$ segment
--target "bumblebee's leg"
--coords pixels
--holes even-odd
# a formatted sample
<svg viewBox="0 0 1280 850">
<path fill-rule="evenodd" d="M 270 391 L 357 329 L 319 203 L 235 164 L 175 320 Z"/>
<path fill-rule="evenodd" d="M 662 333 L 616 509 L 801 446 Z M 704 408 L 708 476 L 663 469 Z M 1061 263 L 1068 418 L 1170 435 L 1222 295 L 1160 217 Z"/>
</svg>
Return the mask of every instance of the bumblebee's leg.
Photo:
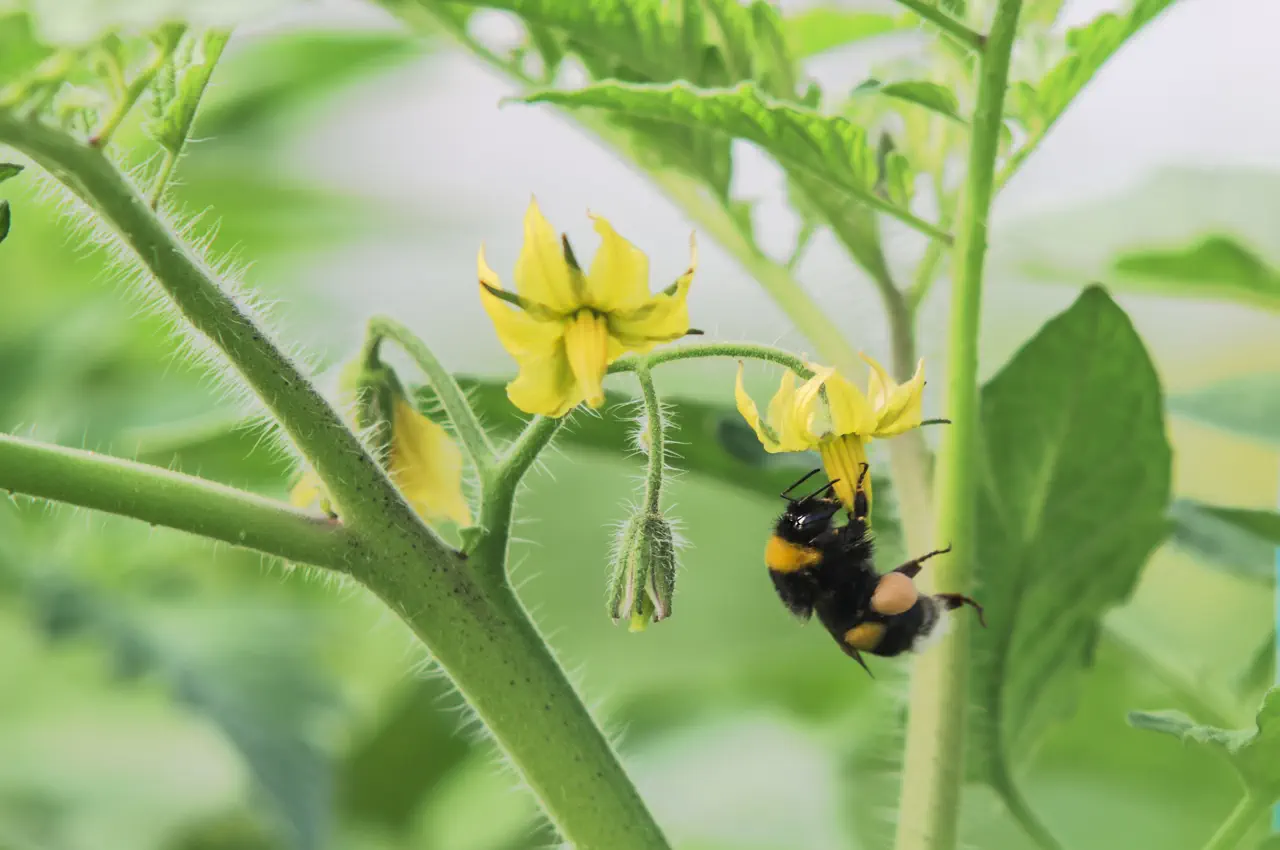
<svg viewBox="0 0 1280 850">
<path fill-rule="evenodd" d="M 921 570 L 924 562 L 937 555 L 949 553 L 953 548 L 949 545 L 942 549 L 932 551 L 905 563 L 894 569 L 893 572 L 901 573 L 905 575 L 909 578 L 914 578 Z"/>
<path fill-rule="evenodd" d="M 855 489 L 854 505 L 850 518 L 855 522 L 865 524 L 869 516 L 869 503 L 865 489 L 865 481 L 869 471 L 869 464 L 862 463 Z"/>
<path fill-rule="evenodd" d="M 947 610 L 954 610 L 963 606 L 967 605 L 974 608 L 981 624 L 985 629 L 986 625 L 984 608 L 976 601 L 970 597 L 959 594 L 951 593 L 942 593 L 940 594 L 935 594 L 935 599 L 939 600 Z"/>
</svg>

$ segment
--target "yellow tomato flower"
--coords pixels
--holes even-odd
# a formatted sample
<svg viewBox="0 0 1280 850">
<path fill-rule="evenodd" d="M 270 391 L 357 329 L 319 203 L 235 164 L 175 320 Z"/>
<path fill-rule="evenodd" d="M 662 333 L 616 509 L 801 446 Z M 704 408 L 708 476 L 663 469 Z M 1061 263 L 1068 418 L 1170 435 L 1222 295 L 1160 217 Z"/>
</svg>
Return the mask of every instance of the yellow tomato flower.
<svg viewBox="0 0 1280 850">
<path fill-rule="evenodd" d="M 397 395 L 392 406 L 389 445 L 385 448 L 390 476 L 414 510 L 426 521 L 433 522 L 446 519 L 464 527 L 471 525 L 470 509 L 462 490 L 463 457 L 459 448 L 444 428 L 413 408 L 403 395 Z M 337 514 L 315 470 L 308 467 L 292 490 L 289 499 L 296 507 L 307 508 L 316 506 L 333 517 Z"/>
<path fill-rule="evenodd" d="M 609 364 L 626 352 L 646 353 L 658 343 L 674 341 L 690 333 L 686 301 L 696 265 L 696 245 L 691 238 L 691 261 L 688 270 L 673 284 L 655 295 L 649 291 L 648 258 L 615 231 L 605 219 L 591 215 L 602 244 L 585 274 L 565 237 L 558 237 L 533 200 L 524 221 L 524 242 L 514 270 L 516 292 L 505 290 L 485 259 L 483 247 L 478 258 L 480 297 L 502 344 L 518 363 L 519 375 L 506 387 L 510 401 L 525 412 L 560 418 L 583 401 L 595 408 L 604 402 L 602 382 Z"/>
<path fill-rule="evenodd" d="M 866 395 L 834 369 L 807 363 L 814 376 L 797 388 L 794 372 L 786 372 L 763 420 L 743 384 L 743 369 L 740 363 L 735 394 L 738 410 L 755 432 L 766 450 L 772 453 L 819 450 L 827 477 L 835 482 L 836 497 L 852 508 L 855 488 L 867 456 L 866 444 L 871 438 L 895 436 L 922 424 L 923 359 L 913 377 L 904 384 L 896 384 L 879 363 L 866 355 L 861 355 L 872 369 Z M 869 502 L 871 497 L 870 477 L 864 484 Z"/>
</svg>

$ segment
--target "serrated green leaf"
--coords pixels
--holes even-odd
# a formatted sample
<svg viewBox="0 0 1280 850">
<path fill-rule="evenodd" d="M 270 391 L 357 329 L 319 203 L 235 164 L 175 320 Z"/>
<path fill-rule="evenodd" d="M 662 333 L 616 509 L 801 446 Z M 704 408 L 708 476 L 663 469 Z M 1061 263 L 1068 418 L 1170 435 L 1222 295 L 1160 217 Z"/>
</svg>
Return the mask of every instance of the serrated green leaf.
<svg viewBox="0 0 1280 850">
<path fill-rule="evenodd" d="M 1114 272 L 1127 278 L 1141 288 L 1167 295 L 1233 301 L 1280 311 L 1280 272 L 1255 252 L 1230 236 L 1212 235 L 1184 248 L 1132 250 L 1121 255 L 1112 262 Z"/>
<path fill-rule="evenodd" d="M 1137 711 L 1129 713 L 1128 722 L 1136 728 L 1172 735 L 1184 742 L 1207 746 L 1226 758 L 1236 770 L 1251 793 L 1266 800 L 1280 799 L 1280 688 L 1272 688 L 1264 697 L 1256 716 L 1254 729 L 1228 730 L 1200 724 L 1181 712 L 1171 711 L 1146 712 Z"/>
<path fill-rule="evenodd" d="M 1173 523 L 1171 541 L 1213 567 L 1240 577 L 1271 584 L 1275 578 L 1275 552 L 1280 543 L 1280 512 L 1234 508 L 1206 504 L 1187 499 L 1180 499 L 1174 502 L 1170 512 Z"/>
<path fill-rule="evenodd" d="M 875 153 L 863 129 L 839 116 L 826 116 L 798 105 L 780 102 L 763 95 L 754 85 L 746 82 L 730 90 L 703 90 L 680 82 L 664 85 L 645 85 L 605 82 L 574 91 L 542 91 L 523 98 L 528 103 L 545 103 L 574 108 L 594 108 L 627 115 L 703 128 L 755 143 L 789 169 L 799 169 L 842 189 L 845 193 L 924 228 L 932 227 L 905 210 L 882 200 L 874 191 L 880 176 Z"/>
<path fill-rule="evenodd" d="M 731 81 L 736 82 L 752 79 L 754 66 L 753 57 L 755 46 L 751 13 L 739 0 L 703 0 L 720 32 L 720 39 Z"/>
<path fill-rule="evenodd" d="M 1128 13 L 1120 15 L 1109 12 L 1100 15 L 1087 24 L 1069 31 L 1066 37 L 1067 54 L 1038 82 L 1033 84 L 1034 98 L 1021 98 L 1012 105 L 1022 104 L 1019 111 L 1011 114 L 1023 123 L 1034 136 L 1042 135 L 1053 125 L 1079 93 L 1120 47 L 1171 4 L 1174 0 L 1137 0 Z"/>
<path fill-rule="evenodd" d="M 878 80 L 870 79 L 857 86 L 852 93 L 853 96 L 877 94 L 920 106 L 959 123 L 968 124 L 959 113 L 958 97 L 951 90 L 940 84 L 927 81 L 906 81 L 883 83 Z"/>
<path fill-rule="evenodd" d="M 764 91 L 775 97 L 787 100 L 796 100 L 797 79 L 795 65 L 783 35 L 781 17 L 773 5 L 765 0 L 756 0 L 750 8 L 754 39 L 756 64 L 754 75 Z"/>
<path fill-rule="evenodd" d="M 1174 396 L 1169 401 L 1169 410 L 1178 415 L 1209 426 L 1275 445 L 1280 445 L 1280 373 L 1268 373 L 1242 375 Z"/>
<path fill-rule="evenodd" d="M 657 80 L 674 79 L 681 74 L 684 54 L 680 30 L 675 20 L 662 0 L 632 0 L 622 3 L 611 0 L 450 0 L 450 5 L 495 9 L 511 12 L 530 23 L 562 31 L 571 41 L 570 47 L 586 61 L 594 76 Z"/>
<path fill-rule="evenodd" d="M 916 28 L 916 21 L 912 16 L 850 11 L 831 7 L 815 7 L 786 17 L 783 21 L 785 36 L 792 55 L 798 60 L 880 35 Z"/>
<path fill-rule="evenodd" d="M 986 607 L 989 628 L 973 630 L 971 686 L 973 771 L 999 792 L 1008 793 L 1016 765 L 1031 751 L 1049 725 L 1071 711 L 1080 674 L 1103 615 L 1130 595 L 1146 559 L 1166 535 L 1172 458 L 1166 437 L 1160 383 L 1148 353 L 1125 313 L 1100 288 L 1091 287 L 1067 310 L 1048 322 L 982 390 L 979 468 L 983 471 L 977 518 L 976 595 Z"/>
<path fill-rule="evenodd" d="M 214 69 L 229 38 L 229 33 L 222 31 L 210 31 L 199 39 L 200 55 L 176 71 L 171 101 L 166 104 L 160 118 L 147 124 L 147 133 L 172 155 L 180 154 L 189 136 L 198 109 Z"/>
</svg>

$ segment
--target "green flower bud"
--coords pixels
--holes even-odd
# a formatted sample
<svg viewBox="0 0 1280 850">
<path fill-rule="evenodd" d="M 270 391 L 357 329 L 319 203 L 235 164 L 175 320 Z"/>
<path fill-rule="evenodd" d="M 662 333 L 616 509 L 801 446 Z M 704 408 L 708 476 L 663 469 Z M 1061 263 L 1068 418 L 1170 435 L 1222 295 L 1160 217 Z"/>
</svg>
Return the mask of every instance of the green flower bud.
<svg viewBox="0 0 1280 850">
<path fill-rule="evenodd" d="M 651 622 L 661 621 L 670 615 L 677 568 L 674 535 L 670 524 L 660 513 L 640 511 L 631 518 L 621 532 L 615 554 L 609 588 L 608 609 L 615 624 L 628 617 L 630 631 L 641 631 Z"/>
</svg>

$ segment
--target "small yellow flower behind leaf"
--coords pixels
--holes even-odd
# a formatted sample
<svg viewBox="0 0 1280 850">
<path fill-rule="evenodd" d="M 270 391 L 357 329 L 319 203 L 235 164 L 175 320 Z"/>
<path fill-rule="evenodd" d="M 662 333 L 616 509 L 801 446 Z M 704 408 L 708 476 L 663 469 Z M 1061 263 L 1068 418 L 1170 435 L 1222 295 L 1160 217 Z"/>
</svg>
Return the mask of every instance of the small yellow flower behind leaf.
<svg viewBox="0 0 1280 850">
<path fill-rule="evenodd" d="M 420 413 L 402 397 L 396 400 L 392 427 L 391 460 L 391 476 L 415 511 L 426 520 L 447 518 L 460 526 L 471 525 L 470 509 L 461 489 L 463 465 L 461 450 L 443 427 Z"/>
<path fill-rule="evenodd" d="M 525 217 L 524 243 L 515 267 L 516 292 L 507 291 L 486 261 L 482 248 L 478 260 L 481 300 L 501 343 L 518 363 L 519 376 L 507 386 L 511 402 L 526 412 L 560 418 L 582 402 L 597 408 L 604 401 L 603 378 L 610 363 L 627 352 L 645 353 L 660 343 L 674 341 L 690 332 L 686 300 L 696 265 L 696 246 L 691 243 L 690 268 L 671 286 L 656 294 L 649 292 L 648 259 L 600 216 L 591 216 L 602 243 L 588 271 L 584 272 L 566 238 L 559 238 L 532 200 Z"/>
<path fill-rule="evenodd" d="M 450 520 L 464 527 L 471 524 L 470 510 L 462 489 L 463 460 L 461 450 L 442 426 L 417 411 L 410 403 L 393 371 L 385 365 L 358 364 L 343 371 L 343 390 L 354 395 L 353 414 L 357 424 L 375 444 L 372 449 L 408 502 L 426 522 Z M 327 514 L 336 517 L 337 512 L 316 472 L 308 466 L 303 472 L 290 494 L 290 501 L 296 506 L 306 508 L 318 506 Z"/>
<path fill-rule="evenodd" d="M 828 478 L 837 482 L 835 489 L 838 499 L 852 507 L 856 483 L 867 460 L 866 444 L 870 439 L 896 436 L 922 423 L 923 361 L 919 363 L 913 378 L 900 385 L 893 381 L 879 363 L 866 355 L 861 355 L 871 369 L 866 395 L 833 368 L 807 364 L 814 375 L 797 389 L 793 372 L 786 372 L 764 418 L 744 388 L 741 364 L 734 393 L 738 409 L 768 452 L 819 451 Z M 864 484 L 869 501 L 871 494 L 869 477 Z"/>
</svg>

